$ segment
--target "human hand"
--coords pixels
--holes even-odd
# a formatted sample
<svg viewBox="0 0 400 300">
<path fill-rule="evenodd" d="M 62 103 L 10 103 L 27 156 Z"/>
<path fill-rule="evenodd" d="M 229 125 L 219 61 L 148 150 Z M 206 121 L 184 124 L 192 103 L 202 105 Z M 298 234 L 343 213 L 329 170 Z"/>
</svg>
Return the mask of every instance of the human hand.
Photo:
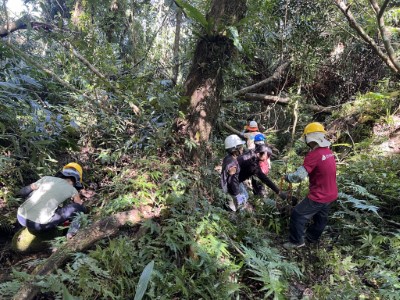
<svg viewBox="0 0 400 300">
<path fill-rule="evenodd" d="M 284 177 L 284 179 L 285 181 L 290 183 L 291 182 L 289 178 L 289 174 L 285 174 Z"/>
<path fill-rule="evenodd" d="M 238 205 L 241 205 L 246 202 L 246 196 L 242 194 L 239 194 L 235 196 L 237 201 Z"/>
<path fill-rule="evenodd" d="M 286 192 L 280 191 L 278 195 L 282 200 L 286 200 L 288 196 L 288 193 Z"/>
</svg>

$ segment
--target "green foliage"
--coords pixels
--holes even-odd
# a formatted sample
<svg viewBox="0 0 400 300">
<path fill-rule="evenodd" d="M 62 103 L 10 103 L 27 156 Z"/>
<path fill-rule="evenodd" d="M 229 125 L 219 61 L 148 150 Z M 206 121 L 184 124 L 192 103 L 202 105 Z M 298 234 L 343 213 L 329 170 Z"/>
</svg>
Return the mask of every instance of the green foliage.
<svg viewBox="0 0 400 300">
<path fill-rule="evenodd" d="M 397 92 L 390 92 L 390 90 L 383 90 L 379 88 L 380 92 L 369 92 L 365 94 L 361 94 L 357 97 L 355 102 L 345 104 L 340 111 L 337 111 L 337 114 L 342 115 L 358 115 L 361 123 L 366 122 L 370 120 L 374 120 L 378 119 L 382 116 L 385 116 L 388 111 L 392 112 L 395 107 L 396 109 L 396 101 L 392 101 L 399 97 Z M 383 87 L 385 83 L 381 83 L 381 87 Z"/>
<path fill-rule="evenodd" d="M 178 109 L 186 100 L 184 82 L 195 41 L 184 20 L 178 62 L 172 60 L 176 10 L 171 1 L 81 1 L 82 10 L 76 21 L 51 11 L 59 4 L 52 1 L 41 2 L 46 22 L 60 25 L 51 32 L 30 30 L 13 33 L 9 38 L 34 60 L 79 91 L 76 96 L 52 76 L 29 66 L 1 44 L 0 81 L 0 198 L 8 210 L 20 202 L 12 196 L 13 190 L 22 183 L 41 175 L 54 173 L 58 163 L 72 156 L 85 162 L 87 187 L 96 186 L 98 201 L 88 201 L 92 209 L 88 218 L 93 219 L 149 204 L 162 210 L 160 216 L 133 227 L 125 226 L 118 236 L 99 243 L 86 253 L 77 253 L 66 267 L 49 276 L 36 278 L 37 285 L 56 299 L 131 299 L 135 297 L 149 299 L 232 299 L 289 298 L 295 282 L 300 279 L 311 288 L 318 299 L 369 298 L 395 299 L 399 293 L 399 234 L 395 227 L 400 220 L 398 158 L 376 157 L 362 151 L 368 140 L 354 146 L 359 154 L 349 157 L 342 155 L 339 176 L 340 200 L 334 204 L 329 226 L 323 236 L 319 248 L 288 255 L 280 247 L 282 237 L 288 234 L 288 217 L 277 210 L 273 199 L 251 199 L 256 211 L 234 213 L 224 210 L 228 198 L 219 187 L 219 173 L 213 170 L 223 156 L 222 142 L 227 133 L 214 129 L 208 159 L 192 167 L 183 154 L 197 149 L 195 142 L 173 134 L 176 116 L 185 117 Z M 268 141 L 284 150 L 289 140 L 293 101 L 314 99 L 315 86 L 331 74 L 348 89 L 362 89 L 354 101 L 343 106 L 333 117 L 356 114 L 358 123 L 369 124 L 377 120 L 388 123 L 393 122 L 391 115 L 398 107 L 398 86 L 390 79 L 380 81 L 373 92 L 365 91 L 378 78 L 370 75 L 370 53 L 350 36 L 330 1 L 249 1 L 247 18 L 226 28 L 218 28 L 219 32 L 227 35 L 241 52 L 230 59 L 230 73 L 224 75 L 225 85 L 221 97 L 268 77 L 282 61 L 292 60 L 292 70 L 278 82 L 260 88 L 260 92 L 293 98 L 288 108 L 236 101 L 225 108 L 220 120 L 241 129 L 248 115 L 258 117 L 268 131 Z M 284 174 L 295 170 L 302 162 L 304 144 L 296 142 L 291 151 L 278 153 L 269 176 L 276 182 Z M 188 17 L 210 34 L 215 24 L 204 16 L 210 1 L 178 1 Z M 11 298 L 23 282 L 32 279 L 17 266 L 12 281 L 0 284 L 0 298 Z M 368 63 L 331 61 L 331 53 L 340 41 L 345 42 L 345 58 L 354 52 Z M 60 46 L 66 38 L 105 78 L 100 78 L 71 52 Z M 180 77 L 175 87 L 164 86 L 161 81 L 171 77 L 171 67 L 180 66 Z M 375 33 L 374 20 L 368 17 L 362 20 L 368 31 Z M 302 114 L 299 121 L 304 123 L 324 116 Z M 350 92 L 332 100 L 336 104 L 355 95 Z M 302 195 L 306 195 L 307 183 L 293 187 Z M 390 17 L 395 24 L 399 13 L 393 6 Z M 353 78 L 368 74 L 368 79 L 356 84 Z M 64 236 L 53 243 L 56 248 L 66 241 Z M 321 90 L 325 101 L 331 91 Z M 72 2 L 67 2 L 67 11 L 73 11 Z M 372 134 L 367 125 L 361 133 Z M 338 89 L 336 80 L 330 89 Z M 366 69 L 362 75 L 357 67 Z"/>
<path fill-rule="evenodd" d="M 176 0 L 176 2 L 179 6 L 183 8 L 188 17 L 199 23 L 202 26 L 208 36 L 209 35 L 211 34 L 212 27 L 212 23 L 211 21 L 206 19 L 206 18 L 198 9 L 191 5 L 187 2 L 180 0 Z"/>
<path fill-rule="evenodd" d="M 245 262 L 249 271 L 256 276 L 251 278 L 262 283 L 261 291 L 265 292 L 264 298 L 272 295 L 276 299 L 286 299 L 285 293 L 287 290 L 289 283 L 287 279 L 294 275 L 298 277 L 302 275 L 297 266 L 285 261 L 283 256 L 281 256 L 273 247 L 272 249 L 268 243 L 264 242 L 256 246 L 254 250 L 243 246 Z"/>
<path fill-rule="evenodd" d="M 140 300 L 142 299 L 147 288 L 148 283 L 150 279 L 153 269 L 154 265 L 154 261 L 152 261 L 148 264 L 147 264 L 140 277 L 136 291 L 135 295 L 134 300 Z"/>
</svg>

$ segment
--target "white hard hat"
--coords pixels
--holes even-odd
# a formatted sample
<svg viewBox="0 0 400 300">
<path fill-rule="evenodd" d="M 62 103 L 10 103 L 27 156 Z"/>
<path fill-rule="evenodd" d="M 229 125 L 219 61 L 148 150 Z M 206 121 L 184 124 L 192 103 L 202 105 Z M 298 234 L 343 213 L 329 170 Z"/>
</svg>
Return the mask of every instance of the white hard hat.
<svg viewBox="0 0 400 300">
<path fill-rule="evenodd" d="M 238 145 L 242 145 L 245 144 L 245 141 L 241 140 L 239 136 L 235 134 L 231 134 L 233 135 L 230 135 L 226 138 L 224 143 L 225 147 L 225 149 L 229 149 L 237 147 Z"/>
</svg>

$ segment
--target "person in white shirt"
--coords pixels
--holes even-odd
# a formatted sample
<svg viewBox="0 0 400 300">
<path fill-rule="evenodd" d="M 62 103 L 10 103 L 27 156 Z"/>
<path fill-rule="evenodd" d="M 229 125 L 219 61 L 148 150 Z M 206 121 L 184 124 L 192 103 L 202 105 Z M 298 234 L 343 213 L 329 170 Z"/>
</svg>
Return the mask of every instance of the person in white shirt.
<svg viewBox="0 0 400 300">
<path fill-rule="evenodd" d="M 19 223 L 33 232 L 40 232 L 52 229 L 62 224 L 67 220 L 73 219 L 80 212 L 86 213 L 86 209 L 75 186 L 81 183 L 81 172 L 73 168 L 65 168 L 54 176 L 45 176 L 29 186 L 22 188 L 19 194 L 22 196 L 28 196 L 25 202 L 18 208 L 17 217 Z M 61 207 L 59 206 L 71 198 L 72 202 Z"/>
</svg>

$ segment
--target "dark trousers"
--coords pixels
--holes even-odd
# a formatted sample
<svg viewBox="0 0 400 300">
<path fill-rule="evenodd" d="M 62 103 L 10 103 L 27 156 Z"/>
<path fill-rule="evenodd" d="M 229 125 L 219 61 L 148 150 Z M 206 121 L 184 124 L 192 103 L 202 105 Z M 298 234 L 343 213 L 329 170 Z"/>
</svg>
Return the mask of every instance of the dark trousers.
<svg viewBox="0 0 400 300">
<path fill-rule="evenodd" d="M 82 204 L 72 203 L 57 209 L 54 214 L 50 221 L 46 224 L 42 224 L 31 221 L 24 218 L 17 214 L 17 218 L 20 224 L 35 232 L 39 232 L 44 231 L 55 228 L 63 223 L 67 220 L 73 219 L 77 214 L 81 212 L 86 213 L 86 209 Z"/>
<path fill-rule="evenodd" d="M 327 224 L 328 219 L 328 215 L 330 203 L 319 203 L 311 200 L 306 197 L 305 199 L 295 206 L 292 212 L 290 222 L 290 234 L 289 238 L 290 242 L 297 244 L 302 244 L 304 241 L 304 234 L 305 226 L 308 221 L 312 219 L 313 223 L 307 228 L 306 235 L 307 239 L 311 242 L 316 242 L 320 237 L 324 229 Z"/>
</svg>

